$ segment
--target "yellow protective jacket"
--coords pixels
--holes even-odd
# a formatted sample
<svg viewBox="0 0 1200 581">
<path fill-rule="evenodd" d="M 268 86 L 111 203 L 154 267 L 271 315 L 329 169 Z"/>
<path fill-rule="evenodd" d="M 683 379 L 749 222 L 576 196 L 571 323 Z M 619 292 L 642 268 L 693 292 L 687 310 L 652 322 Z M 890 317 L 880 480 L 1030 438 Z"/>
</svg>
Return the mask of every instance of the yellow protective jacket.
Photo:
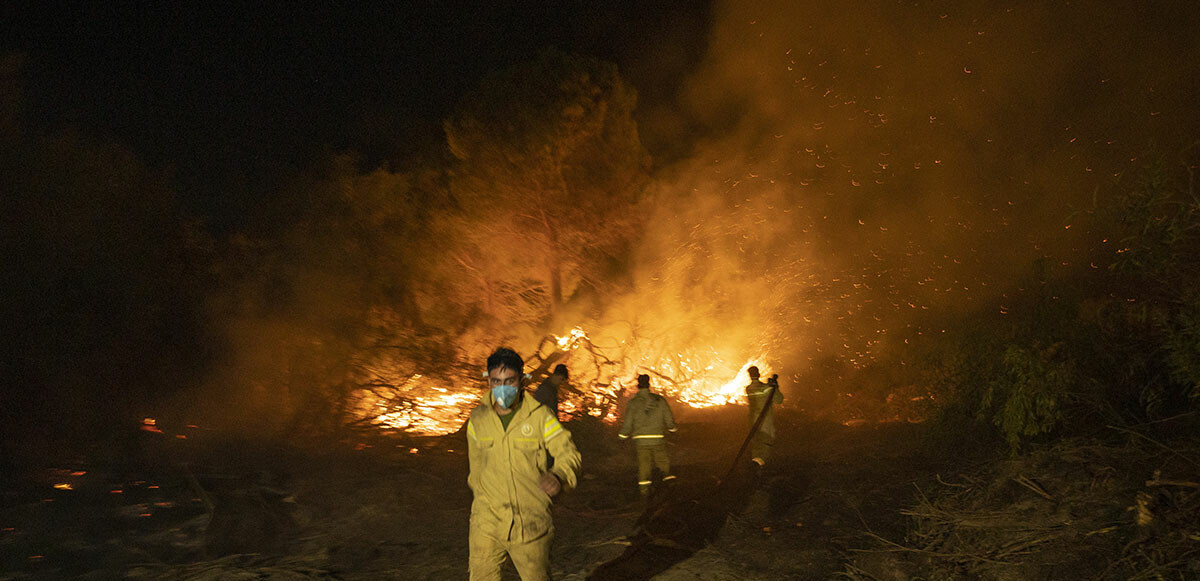
<svg viewBox="0 0 1200 581">
<path fill-rule="evenodd" d="M 676 425 L 671 410 L 666 400 L 661 395 L 650 393 L 649 389 L 639 389 L 637 394 L 629 400 L 625 409 L 622 426 L 619 432 L 619 437 L 623 439 L 633 438 L 638 445 L 648 445 L 665 443 L 665 432 L 676 432 Z"/>
<path fill-rule="evenodd" d="M 520 405 L 506 430 L 494 409 L 491 391 L 487 390 L 467 421 L 467 432 L 470 468 L 467 482 L 474 495 L 471 511 L 471 525 L 500 540 L 525 542 L 537 539 L 552 529 L 550 509 L 551 499 L 538 485 L 540 475 L 546 471 L 547 449 L 554 459 L 553 472 L 561 482 L 563 491 L 576 487 L 582 457 L 573 443 L 571 435 L 554 416 L 550 410 L 522 391 Z"/>
<path fill-rule="evenodd" d="M 758 380 L 753 380 L 745 389 L 749 404 L 749 420 L 752 426 L 757 419 L 767 401 L 767 397 L 770 392 L 771 388 L 768 384 Z M 777 388 L 773 398 L 773 406 L 767 413 L 760 428 L 760 433 L 769 438 L 774 438 L 775 434 L 774 413 L 774 406 L 781 404 L 783 400 L 783 395 Z"/>
</svg>

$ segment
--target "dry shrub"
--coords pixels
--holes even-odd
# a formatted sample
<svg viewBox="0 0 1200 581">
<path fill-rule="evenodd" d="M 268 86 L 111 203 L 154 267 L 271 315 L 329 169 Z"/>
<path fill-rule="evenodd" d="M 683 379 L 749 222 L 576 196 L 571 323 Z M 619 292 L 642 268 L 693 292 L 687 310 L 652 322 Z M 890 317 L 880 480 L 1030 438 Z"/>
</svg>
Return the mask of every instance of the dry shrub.
<svg viewBox="0 0 1200 581">
<path fill-rule="evenodd" d="M 1115 579 L 1190 579 L 1200 575 L 1200 448 L 1196 442 L 1163 444 L 1141 435 L 1125 445 L 1108 445 L 1092 440 L 1072 439 L 1027 455 L 996 463 L 977 473 L 938 478 L 939 490 L 917 490 L 915 503 L 902 513 L 912 518 L 908 533 L 901 542 L 867 532 L 873 544 L 851 559 L 842 575 L 851 579 L 909 579 L 911 571 L 920 571 L 922 579 L 972 579 L 995 580 L 1042 578 Z"/>
</svg>

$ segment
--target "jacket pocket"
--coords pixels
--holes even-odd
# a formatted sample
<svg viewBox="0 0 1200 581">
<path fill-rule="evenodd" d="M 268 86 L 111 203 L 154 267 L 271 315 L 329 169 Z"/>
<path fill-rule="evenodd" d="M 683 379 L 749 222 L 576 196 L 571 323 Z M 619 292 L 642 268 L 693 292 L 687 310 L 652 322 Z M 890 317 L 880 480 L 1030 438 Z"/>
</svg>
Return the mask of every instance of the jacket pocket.
<svg viewBox="0 0 1200 581">
<path fill-rule="evenodd" d="M 489 459 L 493 452 L 494 444 L 494 438 L 485 438 L 474 440 L 475 454 L 471 461 L 469 468 L 468 483 L 469 488 L 474 492 L 479 493 L 481 483 L 488 466 Z"/>
<path fill-rule="evenodd" d="M 512 439 L 511 445 L 514 451 L 518 453 L 525 461 L 526 465 L 534 469 L 538 475 L 546 470 L 546 455 L 539 439 L 531 437 L 518 437 Z"/>
</svg>

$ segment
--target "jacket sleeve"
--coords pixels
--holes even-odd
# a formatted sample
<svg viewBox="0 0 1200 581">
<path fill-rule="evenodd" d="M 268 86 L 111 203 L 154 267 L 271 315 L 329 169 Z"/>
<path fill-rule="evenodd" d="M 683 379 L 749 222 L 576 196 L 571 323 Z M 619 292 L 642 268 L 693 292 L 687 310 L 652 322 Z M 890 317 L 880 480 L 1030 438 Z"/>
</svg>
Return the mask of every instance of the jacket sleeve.
<svg viewBox="0 0 1200 581">
<path fill-rule="evenodd" d="M 475 414 L 473 412 L 467 423 L 467 438 L 468 446 L 469 468 L 467 482 L 470 489 L 475 492 L 478 478 L 477 471 L 477 467 L 482 467 L 481 452 L 473 423 Z"/>
<path fill-rule="evenodd" d="M 543 439 L 547 448 L 554 460 L 552 471 L 559 479 L 564 491 L 573 489 L 577 486 L 579 472 L 581 465 L 581 455 L 574 444 L 571 433 L 554 417 L 548 412 L 544 424 Z"/>
<path fill-rule="evenodd" d="M 623 415 L 622 425 L 618 434 L 621 439 L 627 439 L 632 435 L 633 427 L 634 407 L 634 400 L 630 399 L 626 403 Z"/>
</svg>

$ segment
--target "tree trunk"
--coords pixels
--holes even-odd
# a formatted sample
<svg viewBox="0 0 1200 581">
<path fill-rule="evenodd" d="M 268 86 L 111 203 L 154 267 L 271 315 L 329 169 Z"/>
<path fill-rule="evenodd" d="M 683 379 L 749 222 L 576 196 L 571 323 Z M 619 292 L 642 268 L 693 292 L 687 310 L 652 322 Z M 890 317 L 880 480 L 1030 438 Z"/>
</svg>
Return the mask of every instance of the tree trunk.
<svg viewBox="0 0 1200 581">
<path fill-rule="evenodd" d="M 561 270 L 561 266 L 556 254 L 549 256 L 549 266 L 551 309 L 551 314 L 557 314 L 560 309 L 562 301 Z"/>
<path fill-rule="evenodd" d="M 562 288 L 562 269 L 556 229 L 552 225 L 544 209 L 541 209 L 541 217 L 547 240 L 547 265 L 549 280 L 551 308 L 551 316 L 559 312 L 563 299 Z"/>
</svg>

